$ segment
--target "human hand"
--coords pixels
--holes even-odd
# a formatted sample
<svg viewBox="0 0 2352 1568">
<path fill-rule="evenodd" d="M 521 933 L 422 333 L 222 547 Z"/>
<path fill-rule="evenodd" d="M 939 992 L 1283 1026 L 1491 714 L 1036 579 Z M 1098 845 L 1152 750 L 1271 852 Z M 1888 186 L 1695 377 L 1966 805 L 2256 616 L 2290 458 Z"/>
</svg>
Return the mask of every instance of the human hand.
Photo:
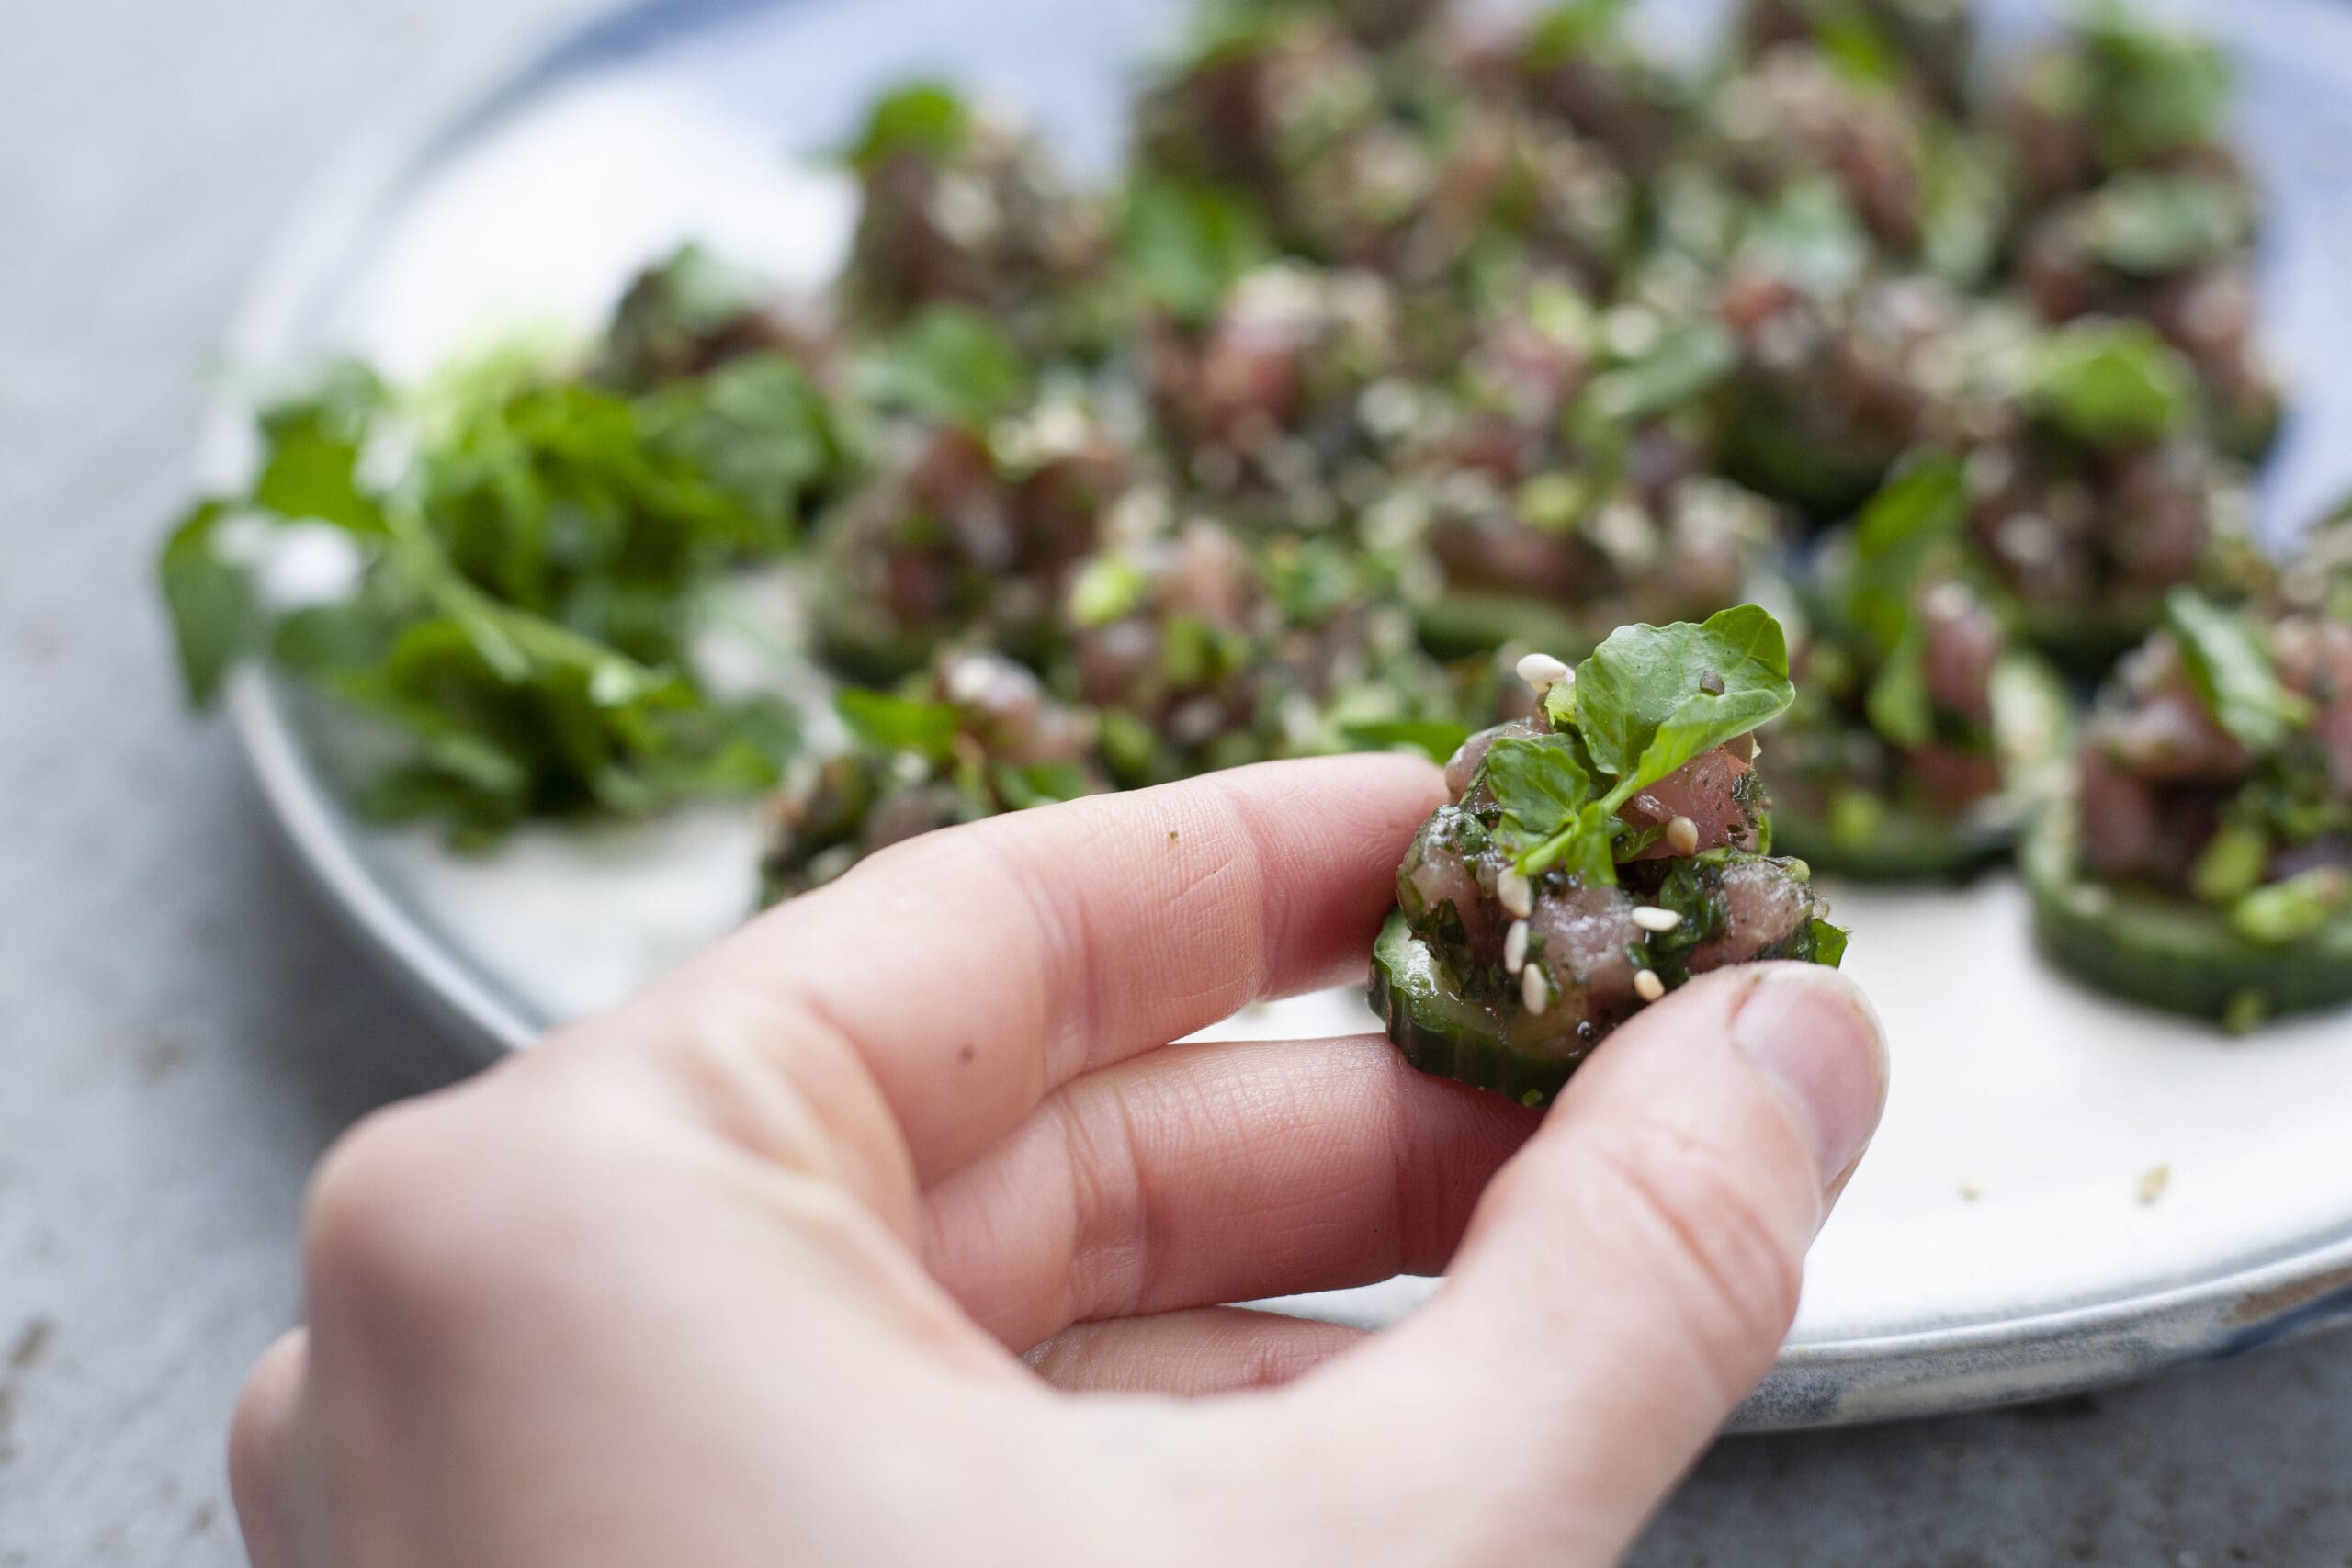
<svg viewBox="0 0 2352 1568">
<path fill-rule="evenodd" d="M 1393 757 L 1252 768 L 936 833 L 873 858 L 836 885 L 778 908 L 608 1015 L 572 1027 L 469 1085 L 379 1114 L 327 1158 L 308 1216 L 309 1329 L 274 1348 L 245 1393 L 231 1448 L 237 1503 L 258 1568 L 818 1563 L 1602 1563 L 1613 1560 L 1772 1358 L 1793 1314 L 1804 1252 L 1878 1119 L 1885 1072 L 1877 1024 L 1849 983 L 1809 964 L 1706 976 L 1612 1035 L 1546 1116 L 1412 1071 L 1382 1039 L 1166 1046 L 1253 998 L 1358 978 L 1411 831 L 1441 796 L 1435 770 Z M 1424 1311 L 1380 1337 L 1216 1304 L 1446 1269 L 1451 1280 Z"/>
</svg>

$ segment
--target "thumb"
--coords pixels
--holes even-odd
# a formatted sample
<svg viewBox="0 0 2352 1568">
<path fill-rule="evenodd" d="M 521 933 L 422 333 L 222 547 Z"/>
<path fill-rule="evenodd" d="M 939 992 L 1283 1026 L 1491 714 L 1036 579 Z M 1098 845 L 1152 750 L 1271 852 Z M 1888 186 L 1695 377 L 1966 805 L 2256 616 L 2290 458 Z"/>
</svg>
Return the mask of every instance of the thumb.
<svg viewBox="0 0 2352 1568">
<path fill-rule="evenodd" d="M 1883 1110 L 1887 1067 L 1876 1015 L 1851 983 L 1818 965 L 1772 964 L 1705 976 L 1626 1024 L 1581 1069 L 1535 1136 L 1488 1186 L 1443 1288 L 1429 1308 L 1346 1365 L 1325 1391 L 1392 1428 L 1403 1404 L 1437 1446 L 1417 1445 L 1417 1477 L 1513 1525 L 1514 1547 L 1584 1548 L 1568 1561 L 1606 1560 L 1623 1549 L 1735 1406 L 1768 1371 L 1795 1314 L 1804 1255 Z"/>
</svg>

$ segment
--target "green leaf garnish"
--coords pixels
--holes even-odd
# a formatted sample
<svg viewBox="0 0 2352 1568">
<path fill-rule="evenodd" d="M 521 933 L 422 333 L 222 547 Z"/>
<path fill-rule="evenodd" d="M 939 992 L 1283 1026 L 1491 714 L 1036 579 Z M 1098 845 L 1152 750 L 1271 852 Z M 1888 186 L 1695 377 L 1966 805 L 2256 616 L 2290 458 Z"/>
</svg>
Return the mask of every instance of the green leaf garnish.
<svg viewBox="0 0 2352 1568">
<path fill-rule="evenodd" d="M 936 81 L 917 81 L 901 86 L 879 98 L 874 105 L 857 139 L 842 152 L 843 161 L 861 172 L 870 171 L 889 159 L 901 154 L 934 160 L 950 159 L 961 152 L 969 135 L 972 115 L 963 98 L 951 85 Z"/>
<path fill-rule="evenodd" d="M 2096 445 L 2128 445 L 2153 441 L 2177 427 L 2190 412 L 2196 390 L 2195 376 L 2180 354 L 2145 322 L 2093 320 L 2073 323 L 2039 340 L 2030 354 L 2023 394 L 2030 408 L 2075 438 Z"/>
<path fill-rule="evenodd" d="M 2136 276 L 2159 276 L 2225 254 L 2248 242 L 2252 217 L 2244 196 L 2233 187 L 2211 178 L 2133 171 L 2118 175 L 2092 197 L 2083 215 L 2090 251 L 2109 266 Z"/>
<path fill-rule="evenodd" d="M 2285 946 L 2323 931 L 2352 897 L 2352 877 L 2340 867 L 2323 865 L 2246 894 L 2230 908 L 2228 918 L 2232 929 L 2250 941 L 2268 945 Z"/>
<path fill-rule="evenodd" d="M 1484 779 L 1497 799 L 1505 829 L 1530 845 L 1552 838 L 1577 820 L 1596 794 L 1595 782 L 1576 755 L 1575 743 L 1567 735 L 1555 734 L 1500 738 L 1491 745 L 1484 764 Z"/>
<path fill-rule="evenodd" d="M 2212 141 L 2228 101 L 2231 78 L 2227 60 L 2210 41 L 2169 28 L 2123 0 L 2097 0 L 2082 21 L 2087 108 L 2104 156 L 2113 164 L 2129 165 L 2176 149 Z"/>
<path fill-rule="evenodd" d="M 1702 624 L 1621 626 L 1579 667 L 1575 685 L 1576 722 L 1596 770 L 1619 781 L 1611 793 L 1611 810 L 1646 785 L 1671 773 L 1702 752 L 1751 731 L 1785 710 L 1793 699 L 1784 636 L 1777 621 L 1758 605 L 1747 604 L 1719 612 Z"/>
<path fill-rule="evenodd" d="M 835 710 L 854 737 L 866 745 L 881 750 L 914 752 L 938 765 L 953 758 L 954 743 L 962 721 L 955 705 L 908 699 L 863 688 L 847 687 L 836 694 Z"/>
<path fill-rule="evenodd" d="M 1812 962 L 1835 969 L 1839 967 L 1849 944 L 1850 935 L 1849 930 L 1824 919 L 1816 918 L 1810 922 L 1809 930 L 1812 950 Z"/>
<path fill-rule="evenodd" d="M 1843 590 L 1845 614 L 1882 657 L 1890 656 L 1909 633 L 1914 618 L 1914 603 L 1922 577 L 1938 549 L 1956 536 L 1968 512 L 1964 467 L 1951 457 L 1934 456 L 1911 462 L 1867 502 L 1859 517 Z"/>
<path fill-rule="evenodd" d="M 1433 720 L 1389 720 L 1350 723 L 1340 728 L 1341 739 L 1351 747 L 1369 750 L 1383 750 L 1410 748 L 1442 766 L 1472 735 L 1468 726 L 1455 722 Z"/>
<path fill-rule="evenodd" d="M 1237 280 L 1276 254 L 1263 218 L 1250 198 L 1215 185 L 1153 175 L 1137 181 L 1127 189 L 1120 227 L 1121 258 L 1140 296 L 1193 326 L 1208 321 Z"/>
<path fill-rule="evenodd" d="M 1745 605 L 1719 613 L 1702 625 L 1620 626 L 1579 669 L 1574 685 L 1555 687 L 1546 709 L 1555 725 L 1573 725 L 1577 733 L 1496 741 L 1483 773 L 1520 843 L 1519 870 L 1532 875 L 1560 864 L 1595 883 L 1615 882 L 1613 845 L 1623 829 L 1614 813 L 1634 795 L 1701 755 L 1776 717 L 1793 699 L 1784 637 L 1777 621 L 1757 605 Z"/>
<path fill-rule="evenodd" d="M 190 701 L 200 707 L 214 702 L 230 664 L 254 646 L 267 623 L 246 570 L 219 554 L 217 534 L 230 509 L 220 501 L 206 501 L 190 509 L 168 536 L 158 561 L 159 581 L 172 622 L 184 682 Z"/>
<path fill-rule="evenodd" d="M 1644 355 L 1596 375 L 1579 400 L 1574 418 L 1618 428 L 1673 411 L 1713 389 L 1735 367 L 1738 355 L 1727 333 L 1712 321 L 1694 321 L 1669 327 Z"/>
<path fill-rule="evenodd" d="M 2278 681 L 2258 627 L 2247 615 L 2216 606 L 2188 588 L 2178 588 L 2166 596 L 2164 622 L 2175 638 L 2188 676 L 2218 723 L 2249 750 L 2260 753 L 2274 750 L 2311 719 L 2311 704 Z"/>
<path fill-rule="evenodd" d="M 934 305 L 924 310 L 906 328 L 854 365 L 854 384 L 862 397 L 879 406 L 978 431 L 1015 409 L 1028 392 L 1028 372 L 1012 342 L 989 317 L 962 306 Z"/>
</svg>

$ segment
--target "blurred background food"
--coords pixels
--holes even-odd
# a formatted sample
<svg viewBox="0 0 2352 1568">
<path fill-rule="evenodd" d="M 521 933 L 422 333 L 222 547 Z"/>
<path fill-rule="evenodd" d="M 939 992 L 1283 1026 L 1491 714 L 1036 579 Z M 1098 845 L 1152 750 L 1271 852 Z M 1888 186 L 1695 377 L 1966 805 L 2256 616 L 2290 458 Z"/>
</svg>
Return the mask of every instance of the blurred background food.
<svg viewBox="0 0 2352 1568">
<path fill-rule="evenodd" d="M 275 228 L 333 148 L 603 9 L 578 0 L 221 0 L 201 6 L 91 0 L 0 18 L 0 524 L 11 547 L 0 588 L 0 1565 L 240 1562 L 220 1466 L 220 1426 L 244 1368 L 300 1310 L 294 1240 L 303 1174 L 323 1144 L 368 1108 L 457 1077 L 466 1066 L 330 919 L 276 837 L 229 733 L 186 718 L 164 622 L 150 613 L 156 524 L 186 498 L 188 441 L 208 388 L 258 368 L 220 364 L 214 344 Z M 2341 1465 L 2352 1363 L 2323 1340 L 2032 1410 L 1724 1445 L 1668 1508 L 1638 1562 L 1802 1562 L 1818 1568 L 1896 1562 L 2322 1562 L 2352 1530 Z M 842 504 L 821 434 L 788 471 L 713 486 L 718 459 L 674 446 L 639 463 L 632 434 L 619 480 L 655 497 L 653 547 L 593 592 L 609 558 L 479 583 L 498 624 L 580 598 L 557 623 L 600 646 L 521 639 L 552 692 L 615 650 L 654 671 L 673 629 L 589 605 L 635 584 L 722 581 L 775 547 L 759 530 L 776 497 Z M 626 812 L 709 787 L 767 791 L 771 773 L 820 761 L 746 693 L 711 694 L 695 667 L 682 685 L 605 677 L 628 721 L 528 744 L 519 810 Z M 1537 67 L 1592 126 L 1608 125 L 1650 191 L 1696 190 L 1675 221 L 1703 256 L 1723 205 L 1667 159 L 1681 131 L 1638 85 L 1574 56 Z M 708 378 L 700 344 L 614 333 L 611 368 L 588 372 L 594 353 L 507 384 L 540 412 L 451 396 L 502 441 L 555 435 L 546 412 L 597 405 L 571 389 Z M 491 840 L 517 810 L 511 740 L 385 800 Z M 1415 602 L 1415 650 L 1443 661 L 1477 649 L 1522 581 L 1464 547 L 1444 570 L 1470 628 L 1448 644 L 1441 603 Z M 778 423 L 799 395 L 780 374 L 672 400 L 646 429 L 724 428 L 739 397 Z M 2085 89 L 2055 68 L 2048 189 L 2076 191 L 2108 154 L 2064 122 Z M 231 578 L 199 569 L 187 591 L 231 610 L 197 667 L 280 629 L 245 618 Z M 1600 197 L 1577 244 L 1607 243 L 1608 165 L 1555 153 L 1556 180 Z M 1906 91 L 1957 104 L 1956 52 L 1906 47 Z M 2108 301 L 2177 266 L 2146 262 L 2089 283 Z M 1900 36 L 1955 24 L 1931 5 L 1886 8 Z M 2064 540 L 2084 509 L 2061 498 L 2026 505 Z M 2123 254 L 2191 255 L 2199 244 L 2140 232 Z M 478 684 L 435 679 L 426 693 L 462 716 Z M 2104 482 L 2052 458 L 2045 495 Z M 450 582 L 386 570 L 387 599 Z M 1492 513 L 1482 498 L 1453 527 L 1476 546 Z M 575 759 L 643 761 L 622 784 Z M 322 409 L 325 436 L 376 394 Z M 2199 317 L 2226 344 L 2232 294 Z M 1442 746 L 1443 730 L 1400 719 L 1395 735 Z M 2244 434 L 2211 441 L 2206 463 L 2251 449 Z M 439 493 L 466 494 L 467 467 L 453 457 Z M 1713 531 L 1746 549 L 1754 532 L 1744 517 Z M 1004 316 L 1001 331 L 1023 345 L 1041 328 Z M 1968 226 L 1938 243 L 1967 267 Z M 278 389 L 317 406 L 325 378 Z M 2183 338 L 2202 385 L 2226 380 Z M 2188 231 L 2229 233 L 2207 203 Z M 1642 360 L 1640 325 L 1609 352 Z M 1661 256 L 1668 294 L 1691 269 Z M 1817 25 L 1783 7 L 1780 34 Z M 2125 390 L 2127 410 L 2171 402 Z M 790 549 L 810 552 L 813 512 Z"/>
</svg>

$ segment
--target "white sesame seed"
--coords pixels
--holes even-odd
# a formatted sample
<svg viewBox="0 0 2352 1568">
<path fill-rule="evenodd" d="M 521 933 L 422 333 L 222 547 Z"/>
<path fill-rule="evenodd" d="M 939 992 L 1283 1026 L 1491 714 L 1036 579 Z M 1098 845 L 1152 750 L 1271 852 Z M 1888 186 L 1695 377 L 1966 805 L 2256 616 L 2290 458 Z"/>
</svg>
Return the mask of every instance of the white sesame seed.
<svg viewBox="0 0 2352 1568">
<path fill-rule="evenodd" d="M 1675 910 L 1655 906 L 1638 906 L 1632 912 L 1632 919 L 1636 926 L 1646 931 L 1657 933 L 1671 932 L 1681 923 L 1682 916 Z"/>
<path fill-rule="evenodd" d="M 1507 973 L 1518 975 L 1525 968 L 1530 933 L 1529 924 L 1524 919 L 1514 921 L 1508 930 L 1503 949 L 1503 961 Z"/>
<path fill-rule="evenodd" d="M 1528 878 L 1515 869 L 1506 869 L 1497 876 L 1497 897 L 1507 911 L 1515 917 L 1524 919 L 1532 913 L 1533 896 L 1532 886 Z"/>
<path fill-rule="evenodd" d="M 1677 816 L 1668 822 L 1665 830 L 1665 837 L 1670 848 L 1678 854 L 1690 855 L 1696 852 L 1699 840 L 1696 823 L 1687 816 Z"/>
<path fill-rule="evenodd" d="M 1531 964 L 1522 970 L 1521 989 L 1523 1007 L 1530 1015 L 1540 1017 L 1547 1010 L 1551 1000 L 1550 987 L 1543 967 L 1540 964 Z"/>
<path fill-rule="evenodd" d="M 1519 678 L 1535 690 L 1540 696 L 1553 686 L 1572 678 L 1572 672 L 1565 662 L 1551 655 L 1537 652 L 1529 654 L 1517 660 L 1516 671 Z"/>
<path fill-rule="evenodd" d="M 1655 970 L 1645 969 L 1636 972 L 1634 984 L 1637 995 L 1645 1002 L 1657 1002 L 1666 994 L 1666 987 L 1658 974 Z"/>
</svg>

